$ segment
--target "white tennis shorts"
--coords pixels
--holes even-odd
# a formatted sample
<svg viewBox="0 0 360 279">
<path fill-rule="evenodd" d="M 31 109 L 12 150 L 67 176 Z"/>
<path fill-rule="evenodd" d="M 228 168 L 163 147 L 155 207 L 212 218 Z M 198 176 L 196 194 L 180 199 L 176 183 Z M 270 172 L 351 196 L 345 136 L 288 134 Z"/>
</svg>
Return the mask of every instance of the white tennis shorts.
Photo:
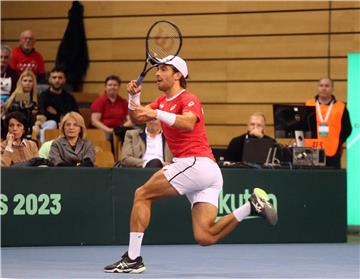
<svg viewBox="0 0 360 279">
<path fill-rule="evenodd" d="M 221 171 L 217 164 L 209 158 L 205 157 L 189 157 L 187 158 L 174 158 L 174 163 L 171 164 L 165 167 L 163 173 L 171 185 L 177 190 L 180 195 L 186 195 L 192 205 L 198 202 L 204 202 L 212 204 L 218 208 L 218 198 L 223 186 L 223 180 Z"/>
</svg>

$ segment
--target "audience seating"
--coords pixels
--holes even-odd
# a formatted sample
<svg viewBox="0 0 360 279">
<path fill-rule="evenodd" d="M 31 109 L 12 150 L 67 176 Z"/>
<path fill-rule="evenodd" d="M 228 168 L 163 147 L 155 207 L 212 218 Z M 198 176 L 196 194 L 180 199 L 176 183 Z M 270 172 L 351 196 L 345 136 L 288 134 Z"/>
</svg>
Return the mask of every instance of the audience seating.
<svg viewBox="0 0 360 279">
<path fill-rule="evenodd" d="M 87 128 L 91 128 L 92 127 L 91 120 L 91 109 L 88 107 L 83 107 L 79 108 L 79 111 L 82 116 L 84 119 L 85 125 Z"/>
<path fill-rule="evenodd" d="M 100 151 L 96 153 L 95 167 L 113 167 L 115 162 L 113 153 L 110 151 Z"/>
</svg>

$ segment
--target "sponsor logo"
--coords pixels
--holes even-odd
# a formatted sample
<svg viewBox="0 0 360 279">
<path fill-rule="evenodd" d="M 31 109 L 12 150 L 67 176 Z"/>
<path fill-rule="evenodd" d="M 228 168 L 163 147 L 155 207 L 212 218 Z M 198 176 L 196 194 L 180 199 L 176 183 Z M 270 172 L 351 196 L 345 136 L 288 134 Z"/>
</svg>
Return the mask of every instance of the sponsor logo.
<svg viewBox="0 0 360 279">
<path fill-rule="evenodd" d="M 246 188 L 243 193 L 225 193 L 222 191 L 219 196 L 218 207 L 218 215 L 216 219 L 216 221 L 220 219 L 222 217 L 233 212 L 236 209 L 240 207 L 246 203 L 250 197 L 251 196 L 251 192 Z M 277 210 L 277 199 L 276 195 L 272 193 L 268 193 L 269 199 L 269 201 L 272 205 L 275 210 Z M 248 219 L 259 218 L 259 216 L 249 216 L 244 219 Z"/>
</svg>

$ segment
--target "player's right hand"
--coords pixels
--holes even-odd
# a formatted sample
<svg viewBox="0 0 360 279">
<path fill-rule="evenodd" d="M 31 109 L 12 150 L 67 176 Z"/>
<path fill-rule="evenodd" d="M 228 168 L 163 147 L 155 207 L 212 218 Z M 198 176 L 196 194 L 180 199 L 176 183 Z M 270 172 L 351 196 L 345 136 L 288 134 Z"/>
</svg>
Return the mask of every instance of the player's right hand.
<svg viewBox="0 0 360 279">
<path fill-rule="evenodd" d="M 137 85 L 136 82 L 136 80 L 132 80 L 128 83 L 127 88 L 127 92 L 131 95 L 135 95 L 141 92 L 141 87 L 142 89 L 141 85 Z"/>
</svg>

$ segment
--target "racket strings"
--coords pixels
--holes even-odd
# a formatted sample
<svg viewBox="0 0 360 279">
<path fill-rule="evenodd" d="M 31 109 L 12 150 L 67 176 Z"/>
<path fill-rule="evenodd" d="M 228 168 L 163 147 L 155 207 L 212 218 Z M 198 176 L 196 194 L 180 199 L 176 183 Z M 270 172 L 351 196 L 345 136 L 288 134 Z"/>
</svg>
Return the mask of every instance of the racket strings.
<svg viewBox="0 0 360 279">
<path fill-rule="evenodd" d="M 169 55 L 176 55 L 181 47 L 181 36 L 178 31 L 172 26 L 168 24 L 160 24 L 154 27 L 149 34 L 147 40 L 149 53 L 151 57 L 158 59 L 162 59 Z"/>
</svg>

